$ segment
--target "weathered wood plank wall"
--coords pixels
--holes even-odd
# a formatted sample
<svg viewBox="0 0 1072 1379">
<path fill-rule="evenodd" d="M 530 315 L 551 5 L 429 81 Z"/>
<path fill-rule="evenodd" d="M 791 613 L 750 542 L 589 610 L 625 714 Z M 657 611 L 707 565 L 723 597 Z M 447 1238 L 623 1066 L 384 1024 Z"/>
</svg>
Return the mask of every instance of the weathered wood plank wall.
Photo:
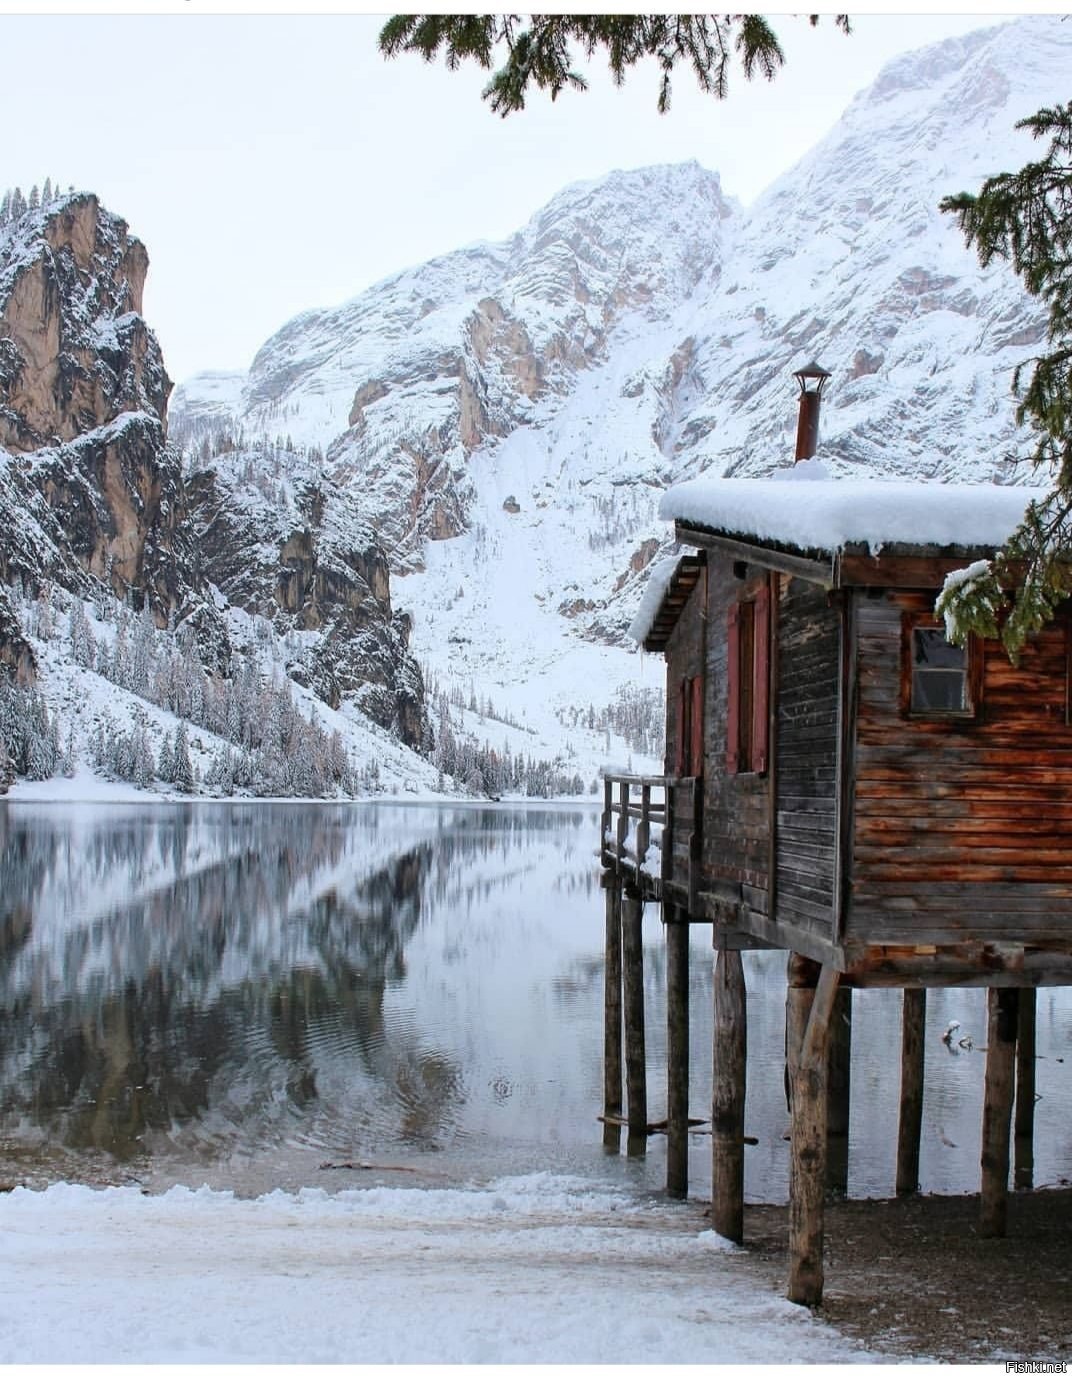
<svg viewBox="0 0 1072 1379">
<path fill-rule="evenodd" d="M 1072 728 L 1067 724 L 1068 650 L 1066 625 L 1055 623 L 1027 644 L 1019 666 L 1012 666 L 998 643 L 984 643 L 981 700 L 975 719 L 932 721 L 909 717 L 902 701 L 902 618 L 933 607 L 933 595 L 890 592 L 878 599 L 856 594 L 859 661 L 852 896 L 845 937 L 847 942 L 924 943 L 962 942 L 969 939 L 1035 941 L 1067 939 L 1072 932 Z"/>
<path fill-rule="evenodd" d="M 840 610 L 829 603 L 824 589 L 799 579 L 779 576 L 779 587 L 775 746 L 777 882 L 777 920 L 829 940 L 833 932 L 837 830 L 837 782 Z"/>
<path fill-rule="evenodd" d="M 746 772 L 730 775 L 726 771 L 728 695 L 727 632 L 730 612 L 740 598 L 767 580 L 767 571 L 749 566 L 743 579 L 734 574 L 734 562 L 728 557 L 711 552 L 708 557 L 708 622 L 706 642 L 705 754 L 709 767 L 704 778 L 704 812 L 703 861 L 704 885 L 717 893 L 721 887 L 740 885 L 745 904 L 764 917 L 768 911 L 770 800 L 766 773 Z"/>
</svg>

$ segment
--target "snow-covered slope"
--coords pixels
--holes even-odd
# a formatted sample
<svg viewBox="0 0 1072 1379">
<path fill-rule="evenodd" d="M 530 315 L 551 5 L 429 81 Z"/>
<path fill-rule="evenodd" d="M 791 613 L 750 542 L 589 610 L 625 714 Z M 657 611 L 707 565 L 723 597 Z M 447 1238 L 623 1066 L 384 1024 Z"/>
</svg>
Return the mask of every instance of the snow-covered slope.
<svg viewBox="0 0 1072 1379">
<path fill-rule="evenodd" d="M 1004 264 L 982 270 L 939 200 L 1029 156 L 1030 140 L 1012 128 L 1017 120 L 1065 94 L 1072 31 L 1054 18 L 1034 18 L 942 43 L 893 62 L 816 149 L 745 212 L 725 198 L 716 175 L 693 164 L 622 173 L 565 191 L 505 244 L 477 245 L 398 275 L 334 310 L 304 313 L 264 344 L 236 397 L 234 380 L 189 380 L 172 405 L 178 425 L 234 399 L 227 424 L 250 434 L 283 434 L 323 455 L 323 475 L 388 547 L 394 606 L 413 613 L 412 650 L 444 688 L 474 689 L 527 731 L 511 749 L 546 751 L 567 736 L 562 723 L 609 703 L 620 686 L 645 679 L 655 693 L 660 672 L 627 656 L 625 633 L 649 564 L 669 537 L 656 512 L 665 486 L 703 472 L 759 474 L 789 462 L 795 421 L 793 370 L 815 356 L 832 372 L 821 435 L 824 455 L 836 473 L 894 473 L 965 479 L 1028 477 L 1008 462 L 1018 445 L 1009 393 L 1010 371 L 1041 339 L 1042 317 Z M 598 744 L 580 734 L 574 745 L 588 760 Z"/>
</svg>

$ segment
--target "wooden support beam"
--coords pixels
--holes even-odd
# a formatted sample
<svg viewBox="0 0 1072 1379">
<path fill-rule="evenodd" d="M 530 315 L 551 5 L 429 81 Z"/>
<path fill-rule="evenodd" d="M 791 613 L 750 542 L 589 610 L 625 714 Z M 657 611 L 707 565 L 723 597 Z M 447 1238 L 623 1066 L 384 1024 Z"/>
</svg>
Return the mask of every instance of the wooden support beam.
<svg viewBox="0 0 1072 1379">
<path fill-rule="evenodd" d="M 988 1028 L 984 1091 L 981 1168 L 980 1236 L 999 1237 L 1006 1235 L 1011 1121 L 1013 1101 L 1015 1052 L 1017 1028 L 1018 991 L 1012 988 L 991 988 L 988 992 Z"/>
<path fill-rule="evenodd" d="M 604 984 L 604 1117 L 620 1117 L 622 1110 L 622 960 L 621 885 L 613 876 L 606 887 L 606 914 Z M 603 1147 L 616 1152 L 620 1150 L 620 1129 L 609 1120 L 604 1120 Z"/>
<path fill-rule="evenodd" d="M 646 1151 L 647 1104 L 642 932 L 643 900 L 634 889 L 626 887 L 621 904 L 622 926 L 623 1002 L 628 1126 L 627 1153 L 642 1156 Z"/>
<path fill-rule="evenodd" d="M 839 986 L 832 1015 L 829 1042 L 827 1105 L 827 1148 L 826 1185 L 829 1190 L 845 1195 L 848 1189 L 852 1026 L 852 989 Z"/>
<path fill-rule="evenodd" d="M 1036 1090 L 1036 1021 L 1037 991 L 1031 987 L 1019 990 L 1016 1067 L 1016 1094 L 1014 1128 L 1014 1186 L 1021 1190 L 1033 1188 L 1033 1149 Z"/>
<path fill-rule="evenodd" d="M 787 1109 L 792 1111 L 792 1086 L 820 970 L 820 964 L 796 952 L 790 952 L 787 965 L 787 987 L 785 1049 L 786 1060 L 784 1077 Z"/>
<path fill-rule="evenodd" d="M 713 1094 L 712 1109 L 712 1226 L 718 1234 L 737 1243 L 743 1241 L 744 1167 L 747 1031 L 745 982 L 740 951 L 722 949 L 717 952 L 714 980 Z"/>
<path fill-rule="evenodd" d="M 924 1084 L 926 989 L 904 989 L 903 996 L 900 1102 L 895 1183 L 897 1195 L 909 1195 L 918 1191 Z"/>
<path fill-rule="evenodd" d="M 665 926 L 667 949 L 667 1155 L 666 1178 L 667 1192 L 671 1197 L 685 1199 L 688 1193 L 689 1088 L 689 928 L 686 915 L 674 906 L 667 906 L 664 911 L 667 921 Z"/>
<path fill-rule="evenodd" d="M 839 974 L 829 963 L 822 968 L 815 990 L 802 1042 L 797 1053 L 792 1084 L 792 1124 L 790 1178 L 789 1275 L 787 1295 L 791 1301 L 810 1306 L 821 1304 L 824 1279 L 823 1266 L 824 1202 L 829 1027 L 837 993 Z M 805 988 L 790 989 L 791 1000 Z"/>
</svg>

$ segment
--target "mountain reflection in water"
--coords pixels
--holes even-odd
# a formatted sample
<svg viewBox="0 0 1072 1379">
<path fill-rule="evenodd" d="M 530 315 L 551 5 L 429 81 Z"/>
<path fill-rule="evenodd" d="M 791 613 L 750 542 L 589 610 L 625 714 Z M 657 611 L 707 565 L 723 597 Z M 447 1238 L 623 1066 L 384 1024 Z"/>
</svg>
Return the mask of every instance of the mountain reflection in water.
<svg viewBox="0 0 1072 1379">
<path fill-rule="evenodd" d="M 430 1038 L 418 1010 L 385 1011 L 386 993 L 406 989 L 406 946 L 434 910 L 468 913 L 532 866 L 531 839 L 579 829 L 576 811 L 238 806 L 153 807 L 143 809 L 6 808 L 0 811 L 0 1019 L 0 1114 L 5 1138 L 20 1134 L 129 1159 L 165 1142 L 221 1152 L 295 1134 L 316 1145 L 368 1152 L 388 1147 L 437 1148 L 459 1130 L 459 1110 L 469 1094 L 457 1057 Z M 443 952 L 449 966 L 463 958 L 472 941 L 458 934 Z"/>
<path fill-rule="evenodd" d="M 134 1177 L 153 1186 L 206 1181 L 247 1191 L 355 1181 L 321 1166 L 348 1164 L 454 1180 L 551 1168 L 660 1188 L 666 1142 L 654 1136 L 645 1162 L 604 1156 L 601 1145 L 603 910 L 597 860 L 598 814 L 594 808 L 436 805 L 252 805 L 0 806 L 0 1182 Z M 932 1192 L 977 1189 L 986 993 L 952 989 L 930 993 L 921 1182 Z M 785 954 L 747 954 L 749 1071 L 746 1131 L 760 1142 L 746 1156 L 746 1190 L 752 1199 L 785 1200 L 788 1155 L 783 1081 Z M 868 1196 L 892 1191 L 900 1033 L 899 992 L 865 992 L 854 995 L 850 1192 Z M 1072 1100 L 1072 1005 L 1064 988 L 1040 991 L 1036 1182 L 1072 1177 L 1068 1113 Z M 712 970 L 710 929 L 692 926 L 691 1114 L 706 1116 L 710 1105 Z M 657 910 L 644 916 L 650 1112 L 662 1115 L 665 1095 L 665 953 Z M 710 1191 L 710 1140 L 698 1132 L 690 1144 L 690 1176 L 697 1196 Z M 955 1017 L 975 1038 L 976 1048 L 953 1058 L 936 1035 Z"/>
</svg>

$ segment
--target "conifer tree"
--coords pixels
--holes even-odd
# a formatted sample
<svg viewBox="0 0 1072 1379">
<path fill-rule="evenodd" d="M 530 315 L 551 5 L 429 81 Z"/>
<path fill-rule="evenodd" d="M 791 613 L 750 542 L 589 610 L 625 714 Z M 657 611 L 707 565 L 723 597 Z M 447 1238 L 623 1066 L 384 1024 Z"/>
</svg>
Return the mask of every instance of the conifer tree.
<svg viewBox="0 0 1072 1379">
<path fill-rule="evenodd" d="M 782 49 L 769 22 L 762 15 L 418 15 L 394 15 L 382 28 L 378 45 L 386 58 L 413 51 L 430 62 L 441 52 L 451 71 L 468 58 L 489 71 L 502 55 L 505 60 L 482 93 L 493 111 L 503 116 L 523 109 L 529 86 L 548 91 L 553 101 L 565 88 L 583 92 L 588 82 L 575 68 L 575 52 L 589 59 L 600 49 L 606 53 L 614 82 L 621 85 L 628 71 L 644 58 L 654 58 L 661 71 L 658 108 L 663 113 L 670 107 L 671 74 L 679 65 L 690 67 L 702 90 L 722 100 L 727 95 L 730 70 L 737 59 L 747 80 L 758 74 L 771 81 L 785 61 Z M 847 34 L 850 30 L 847 16 L 838 15 L 835 22 Z"/>
<path fill-rule="evenodd" d="M 180 722 L 175 732 L 172 753 L 173 780 L 177 788 L 184 793 L 193 793 L 195 784 L 194 772 L 190 756 L 185 722 Z"/>
<path fill-rule="evenodd" d="M 0 795 L 6 794 L 15 779 L 15 769 L 4 740 L 0 736 Z"/>
<path fill-rule="evenodd" d="M 35 183 L 31 189 L 28 204 L 28 209 L 32 211 L 38 209 L 40 201 L 39 189 Z"/>
<path fill-rule="evenodd" d="M 52 185 L 49 177 L 46 177 L 43 187 L 41 196 L 42 204 L 47 205 L 52 201 L 53 197 Z"/>
<path fill-rule="evenodd" d="M 942 200 L 941 209 L 955 214 L 969 246 L 974 246 L 984 267 L 997 257 L 1008 261 L 1031 295 L 1043 301 L 1048 311 L 1047 352 L 1036 357 L 1024 387 L 1022 365 L 1013 374 L 1013 390 L 1019 399 L 1016 417 L 1035 434 L 1034 464 L 1051 478 L 1051 491 L 1040 501 L 1031 503 L 1019 527 L 993 562 L 953 576 L 937 602 L 952 637 L 962 643 L 972 631 L 984 636 L 1000 636 L 1014 661 L 1028 636 L 1050 620 L 1058 603 L 1072 591 L 1072 102 L 1043 109 L 1018 124 L 1049 144 L 1043 157 L 1014 172 L 989 177 L 977 194 L 961 193 Z"/>
</svg>

